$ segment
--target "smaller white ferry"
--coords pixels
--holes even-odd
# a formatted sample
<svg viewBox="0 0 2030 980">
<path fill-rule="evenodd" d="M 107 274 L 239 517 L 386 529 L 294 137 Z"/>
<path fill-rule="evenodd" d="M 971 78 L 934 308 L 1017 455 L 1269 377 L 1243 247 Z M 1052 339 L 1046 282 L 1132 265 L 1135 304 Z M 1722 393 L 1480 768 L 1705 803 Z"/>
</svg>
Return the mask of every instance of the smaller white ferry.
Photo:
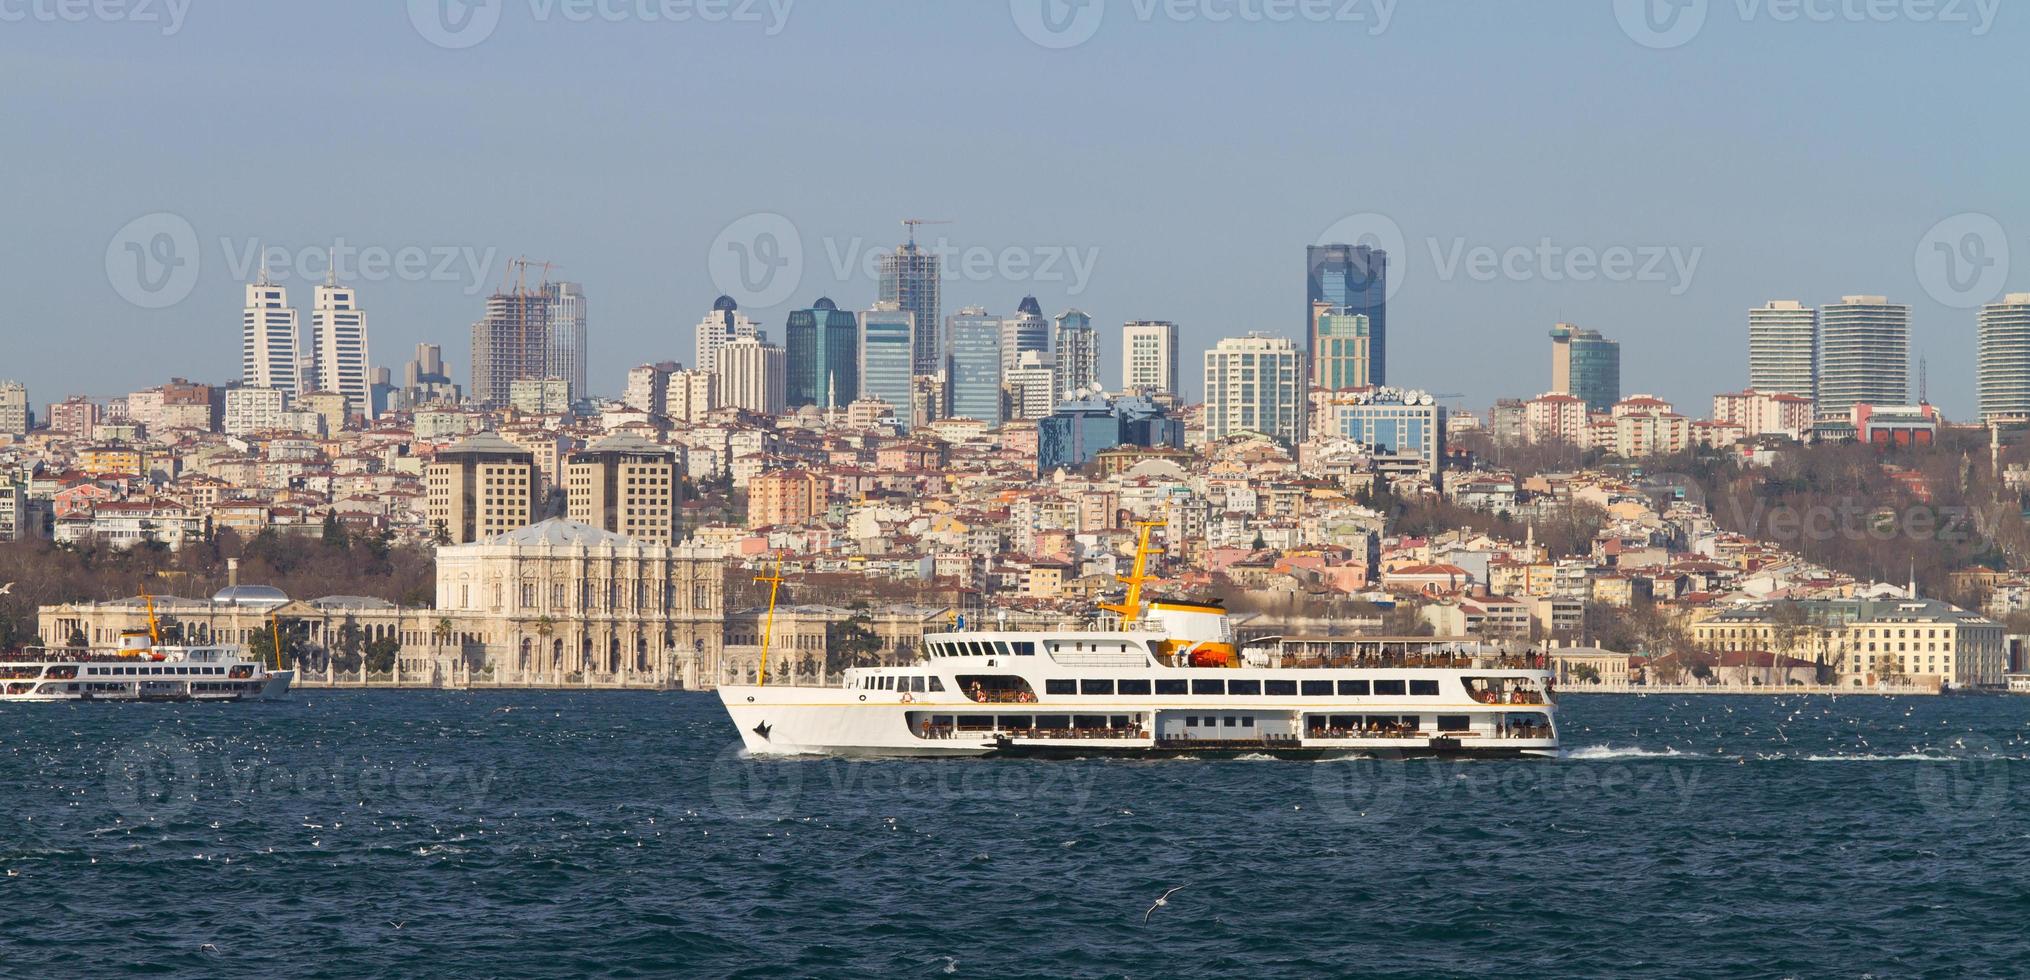
<svg viewBox="0 0 2030 980">
<path fill-rule="evenodd" d="M 154 626 L 147 630 L 124 631 L 118 648 L 108 651 L 65 649 L 31 649 L 18 655 L 0 656 L 0 703 L 63 701 L 222 701 L 277 700 L 285 697 L 296 673 L 289 669 L 270 669 L 238 646 L 185 646 L 159 644 Z"/>
<path fill-rule="evenodd" d="M 756 685 L 722 686 L 718 692 L 749 753 L 869 756 L 1269 756 L 1307 758 L 1344 754 L 1493 757 L 1556 756 L 1559 747 L 1551 673 L 1533 659 L 1462 650 L 1435 650 L 1359 637 L 1271 638 L 1237 646 L 1230 618 L 1218 603 L 1157 599 L 1143 607 L 1140 594 L 1148 551 L 1146 529 L 1125 603 L 1102 607 L 1120 613 L 1123 627 L 1115 631 L 957 632 L 925 636 L 925 657 L 913 666 L 850 668 L 836 687 L 769 685 L 764 667 Z"/>
</svg>

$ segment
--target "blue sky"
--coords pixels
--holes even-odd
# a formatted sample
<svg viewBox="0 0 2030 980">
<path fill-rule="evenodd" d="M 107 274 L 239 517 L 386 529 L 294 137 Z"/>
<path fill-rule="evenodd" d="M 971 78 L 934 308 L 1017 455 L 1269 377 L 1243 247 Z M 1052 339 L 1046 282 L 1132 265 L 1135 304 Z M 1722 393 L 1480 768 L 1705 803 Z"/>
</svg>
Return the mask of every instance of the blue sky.
<svg viewBox="0 0 2030 980">
<path fill-rule="evenodd" d="M 616 395 L 629 365 L 691 356 L 690 330 L 720 291 L 709 254 L 722 232 L 786 217 L 805 259 L 787 299 L 750 311 L 778 338 L 784 313 L 824 295 L 860 308 L 875 292 L 854 261 L 897 241 L 904 216 L 951 219 L 922 233 L 991 260 L 946 286 L 945 311 L 976 304 L 1004 313 L 1033 291 L 1049 314 L 1076 305 L 1104 326 L 1103 373 L 1117 379 L 1120 322 L 1169 318 L 1183 325 L 1187 387 L 1198 388 L 1197 352 L 1223 335 L 1300 329 L 1303 247 L 1340 222 L 1401 229 L 1390 337 L 1391 380 L 1487 402 L 1545 389 L 1550 325 L 1565 319 L 1622 340 L 1624 390 L 1655 392 L 1702 416 L 1713 392 L 1745 386 L 1745 310 L 1775 297 L 1823 304 L 1852 293 L 1884 294 L 1914 306 L 1913 350 L 1928 360 L 1931 398 L 1960 419 L 1973 412 L 1974 312 L 1951 307 L 2030 287 L 2029 133 L 2013 115 L 2030 82 L 2027 12 L 2000 9 L 1984 33 L 1975 0 L 1893 3 L 1813 0 L 1793 19 L 1779 0 L 1711 0 L 1699 31 L 1674 48 L 1638 44 L 1610 3 L 1396 2 L 1353 0 L 1262 14 L 1264 0 L 1120 0 L 1079 44 L 1049 48 L 1020 29 L 1025 0 L 806 0 L 693 11 L 683 23 L 661 18 L 662 0 L 499 0 L 497 25 L 469 48 L 434 45 L 406 5 L 209 0 L 154 1 L 111 18 L 64 21 L 50 0 L 0 0 L 0 145 L 5 145 L 4 263 L 13 299 L 0 375 L 25 379 L 39 404 L 69 393 L 117 394 L 177 375 L 224 382 L 237 376 L 239 284 L 257 243 L 314 257 L 336 241 L 417 264 L 352 277 L 368 310 L 376 363 L 398 369 L 416 341 L 440 342 L 463 380 L 469 326 L 512 255 L 553 261 L 590 294 L 593 389 Z M 128 301 L 138 268 L 118 238 L 137 221 L 151 243 L 166 219 L 186 222 L 196 247 L 186 296 L 158 309 Z M 1975 228 L 1992 274 L 1971 287 L 1946 286 L 1918 260 L 1928 236 L 1963 240 Z M 1571 251 L 1631 256 L 1627 276 L 1553 277 Z M 279 268 L 301 308 L 322 264 L 291 260 Z M 1476 277 L 1472 258 L 1518 250 L 1518 261 Z"/>
</svg>

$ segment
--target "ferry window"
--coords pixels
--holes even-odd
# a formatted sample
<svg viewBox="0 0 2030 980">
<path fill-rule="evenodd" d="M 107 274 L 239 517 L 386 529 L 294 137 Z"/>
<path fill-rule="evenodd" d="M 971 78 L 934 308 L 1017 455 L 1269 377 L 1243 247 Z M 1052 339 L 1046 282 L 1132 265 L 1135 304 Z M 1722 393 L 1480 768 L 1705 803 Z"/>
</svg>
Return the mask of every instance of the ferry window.
<svg viewBox="0 0 2030 980">
<path fill-rule="evenodd" d="M 1196 716 L 1187 716 L 1183 719 L 1185 727 L 1198 727 L 1199 718 Z"/>
<path fill-rule="evenodd" d="M 1434 697 L 1439 695 L 1439 682 L 1430 678 L 1425 680 L 1410 680 L 1409 685 L 1410 694 L 1414 696 L 1425 696 Z"/>
<path fill-rule="evenodd" d="M 1470 717 L 1463 715 L 1437 716 L 1437 726 L 1440 731 L 1467 731 L 1472 729 Z"/>
<path fill-rule="evenodd" d="M 1370 694 L 1370 688 L 1369 681 L 1363 680 L 1342 680 L 1338 682 L 1338 694 L 1344 696 L 1354 695 L 1363 696 Z"/>
<path fill-rule="evenodd" d="M 928 686 L 929 692 L 938 693 L 944 692 L 945 690 L 940 678 L 933 676 L 928 679 Z"/>
<path fill-rule="evenodd" d="M 1307 696 L 1332 696 L 1334 692 L 1334 683 L 1329 680 L 1303 680 L 1302 685 L 1302 695 Z"/>
<path fill-rule="evenodd" d="M 1188 693 L 1188 682 L 1183 679 L 1159 679 L 1154 682 L 1156 695 L 1182 695 Z"/>
<path fill-rule="evenodd" d="M 1081 684 L 1081 693 L 1087 695 L 1112 695 L 1114 691 L 1114 684 L 1112 680 L 1083 680 Z"/>
<path fill-rule="evenodd" d="M 894 690 L 894 682 L 895 678 L 891 676 L 885 676 L 881 678 L 881 690 Z"/>
<path fill-rule="evenodd" d="M 1137 680 L 1120 680 L 1117 684 L 1118 693 L 1122 695 L 1149 695 L 1151 691 L 1151 682 L 1145 678 Z"/>
<path fill-rule="evenodd" d="M 1404 680 L 1378 680 L 1374 682 L 1374 694 L 1380 696 L 1400 696 L 1405 694 L 1406 687 Z"/>
<path fill-rule="evenodd" d="M 921 676 L 911 677 L 910 684 L 912 693 L 922 693 L 926 692 L 926 678 Z"/>
<path fill-rule="evenodd" d="M 1068 695 L 1077 694 L 1076 681 L 1068 679 L 1050 679 L 1046 682 L 1046 694 L 1055 695 Z"/>
<path fill-rule="evenodd" d="M 1070 716 L 1036 716 L 1036 727 L 1040 729 L 1066 729 L 1071 727 Z"/>
<path fill-rule="evenodd" d="M 1074 716 L 1072 727 L 1080 729 L 1100 729 L 1106 727 L 1106 718 L 1102 716 Z"/>
<path fill-rule="evenodd" d="M 1218 695 L 1224 693 L 1224 681 L 1209 679 L 1192 679 L 1191 684 L 1192 693 L 1196 695 Z"/>
<path fill-rule="evenodd" d="M 1226 716 L 1223 720 L 1224 727 L 1237 727 L 1239 720 L 1237 717 L 1231 716 Z"/>
<path fill-rule="evenodd" d="M 1129 720 L 1127 716 L 1110 716 L 1108 720 L 1110 728 L 1121 729 L 1129 727 Z"/>
<path fill-rule="evenodd" d="M 1033 655 L 1035 652 L 1035 646 L 1033 641 L 1018 641 L 1012 644 L 1014 655 L 1021 656 Z"/>
<path fill-rule="evenodd" d="M 1292 680 L 1270 680 L 1265 682 L 1265 693 L 1270 696 L 1293 696 L 1297 694 L 1297 683 Z"/>
<path fill-rule="evenodd" d="M 997 716 L 997 723 L 1000 728 L 1006 729 L 1025 730 L 1035 727 L 1031 716 Z"/>
<path fill-rule="evenodd" d="M 1247 728 L 1253 728 L 1255 720 L 1253 716 L 1241 716 L 1239 723 L 1240 727 Z"/>
<path fill-rule="evenodd" d="M 1229 681 L 1228 693 L 1235 696 L 1250 695 L 1260 695 L 1261 682 L 1257 680 L 1237 680 Z"/>
</svg>

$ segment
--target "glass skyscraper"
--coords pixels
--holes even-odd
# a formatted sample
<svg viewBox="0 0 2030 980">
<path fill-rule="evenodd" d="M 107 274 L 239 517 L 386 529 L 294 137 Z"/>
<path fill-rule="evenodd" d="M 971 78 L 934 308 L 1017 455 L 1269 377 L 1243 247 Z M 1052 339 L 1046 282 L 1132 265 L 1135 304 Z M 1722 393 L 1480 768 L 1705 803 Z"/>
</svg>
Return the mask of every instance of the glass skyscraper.
<svg viewBox="0 0 2030 980">
<path fill-rule="evenodd" d="M 916 336 L 912 370 L 915 374 L 928 375 L 938 372 L 940 356 L 935 326 L 941 322 L 941 261 L 937 255 L 920 249 L 913 240 L 880 258 L 879 300 L 911 312 L 919 329 Z"/>
<path fill-rule="evenodd" d="M 893 408 L 897 420 L 905 430 L 912 420 L 914 335 L 914 314 L 889 303 L 877 303 L 874 308 L 859 315 L 860 333 L 860 381 L 863 395 L 878 398 Z"/>
<path fill-rule="evenodd" d="M 860 396 L 858 322 L 852 313 L 840 311 L 832 300 L 822 297 L 810 309 L 791 311 L 786 323 L 787 383 L 787 405 L 792 408 L 814 405 L 827 409 L 843 409 Z"/>
<path fill-rule="evenodd" d="M 946 397 L 948 417 L 976 419 L 997 426 L 1001 421 L 1001 320 L 980 307 L 969 307 L 948 319 L 946 342 Z"/>
<path fill-rule="evenodd" d="M 1056 374 L 1054 397 L 1061 402 L 1078 398 L 1081 390 L 1099 388 L 1097 338 L 1090 315 L 1072 308 L 1055 317 L 1055 364 Z"/>
<path fill-rule="evenodd" d="M 1370 384 L 1386 385 L 1386 335 L 1387 252 L 1364 245 L 1327 244 L 1307 247 L 1306 337 L 1313 357 L 1319 349 L 1315 311 L 1316 304 L 1323 303 L 1335 309 L 1366 316 L 1370 324 L 1369 346 Z"/>
<path fill-rule="evenodd" d="M 1016 316 L 1003 320 L 1002 354 L 1004 376 L 1014 371 L 1019 365 L 1022 353 L 1031 351 L 1047 353 L 1052 350 L 1051 323 L 1042 316 L 1040 305 L 1034 296 L 1027 296 L 1020 302 Z"/>
<path fill-rule="evenodd" d="M 1608 412 L 1621 398 L 1619 343 L 1605 338 L 1599 331 L 1581 329 L 1561 322 L 1550 332 L 1553 348 L 1552 392 L 1570 395 L 1583 401 L 1590 412 Z"/>
</svg>

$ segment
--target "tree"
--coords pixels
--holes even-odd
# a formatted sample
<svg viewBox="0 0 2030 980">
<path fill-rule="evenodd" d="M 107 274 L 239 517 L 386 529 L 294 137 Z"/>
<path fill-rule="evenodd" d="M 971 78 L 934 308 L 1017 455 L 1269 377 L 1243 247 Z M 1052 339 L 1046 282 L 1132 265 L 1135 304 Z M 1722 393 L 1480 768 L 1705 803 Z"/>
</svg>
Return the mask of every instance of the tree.
<svg viewBox="0 0 2030 980">
<path fill-rule="evenodd" d="M 369 672 L 385 673 L 392 670 L 401 648 L 398 640 L 392 637 L 381 637 L 367 643 L 365 649 L 365 661 Z"/>
<path fill-rule="evenodd" d="M 322 525 L 321 540 L 323 544 L 329 547 L 341 547 L 347 545 L 347 539 L 344 528 L 340 523 L 335 512 L 325 514 Z"/>
<path fill-rule="evenodd" d="M 866 615 L 857 613 L 842 621 L 828 623 L 826 627 L 826 656 L 828 671 L 835 673 L 850 667 L 875 664 L 878 660 L 881 649 L 881 641 L 871 628 L 871 620 Z"/>
</svg>

